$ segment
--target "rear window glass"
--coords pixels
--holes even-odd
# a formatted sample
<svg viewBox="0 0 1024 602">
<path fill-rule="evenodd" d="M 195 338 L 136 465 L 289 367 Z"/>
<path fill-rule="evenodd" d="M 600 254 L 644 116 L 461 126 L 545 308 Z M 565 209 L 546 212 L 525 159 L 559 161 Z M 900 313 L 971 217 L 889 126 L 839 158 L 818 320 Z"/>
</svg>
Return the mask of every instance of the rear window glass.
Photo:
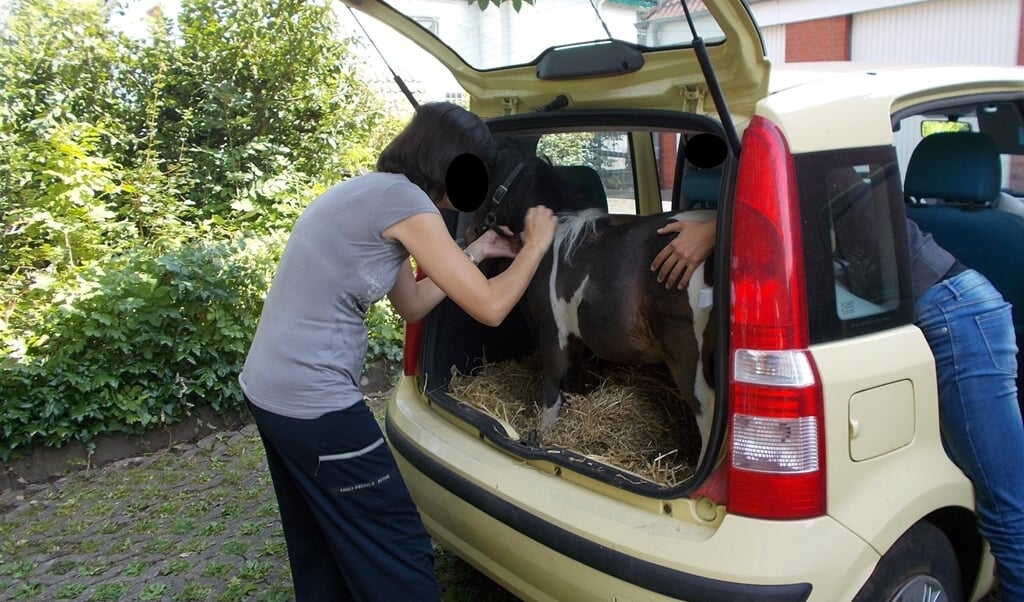
<svg viewBox="0 0 1024 602">
<path fill-rule="evenodd" d="M 627 133 L 614 131 L 559 133 L 542 135 L 538 141 L 537 150 L 538 155 L 545 157 L 553 164 L 562 166 L 581 165 L 590 167 L 598 174 L 606 194 L 609 213 L 635 214 L 637 204 L 632 172 L 632 157 Z"/>
<path fill-rule="evenodd" d="M 892 149 L 866 149 L 857 151 L 839 151 L 800 156 L 796 158 L 799 191 L 806 227 L 804 233 L 808 304 L 812 319 L 812 339 L 819 342 L 876 331 L 910 319 L 909 282 L 904 210 L 897 163 Z"/>
<path fill-rule="evenodd" d="M 509 0 L 497 7 L 489 0 L 482 11 L 478 1 L 455 0 L 428 2 L 416 0 L 392 0 L 390 4 L 439 39 L 469 65 L 480 71 L 534 63 L 547 48 L 616 39 L 645 48 L 658 49 L 691 45 L 692 36 L 679 5 L 648 0 L 609 0 L 598 2 L 581 2 L 574 0 L 538 0 L 532 4 L 523 1 L 518 12 Z M 691 9 L 697 31 L 708 45 L 724 41 L 722 30 L 704 6 L 700 4 Z"/>
</svg>

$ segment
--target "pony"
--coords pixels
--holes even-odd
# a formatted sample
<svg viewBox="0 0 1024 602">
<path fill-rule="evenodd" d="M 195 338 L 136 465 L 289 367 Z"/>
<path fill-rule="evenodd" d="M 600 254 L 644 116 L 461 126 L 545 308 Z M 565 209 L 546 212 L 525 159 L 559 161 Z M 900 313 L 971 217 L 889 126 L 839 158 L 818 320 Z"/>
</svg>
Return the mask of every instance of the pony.
<svg viewBox="0 0 1024 602">
<path fill-rule="evenodd" d="M 543 204 L 558 213 L 559 223 L 554 241 L 520 302 L 535 339 L 543 370 L 543 404 L 538 429 L 538 439 L 552 430 L 564 401 L 563 390 L 571 390 L 579 380 L 579 368 L 587 350 L 603 360 L 626 365 L 666 364 L 680 395 L 695 418 L 701 438 L 700 457 L 704 456 L 708 443 L 714 410 L 714 389 L 712 311 L 704 264 L 696 269 L 686 290 L 666 289 L 649 268 L 656 254 L 671 239 L 655 232 L 672 220 L 709 219 L 714 211 L 687 211 L 623 219 L 595 206 L 581 188 L 560 174 L 559 169 L 512 139 L 501 142 L 487 201 L 473 213 L 465 235 L 470 242 L 488 228 L 506 228 L 515 234 L 521 232 L 526 211 L 531 205 Z"/>
</svg>

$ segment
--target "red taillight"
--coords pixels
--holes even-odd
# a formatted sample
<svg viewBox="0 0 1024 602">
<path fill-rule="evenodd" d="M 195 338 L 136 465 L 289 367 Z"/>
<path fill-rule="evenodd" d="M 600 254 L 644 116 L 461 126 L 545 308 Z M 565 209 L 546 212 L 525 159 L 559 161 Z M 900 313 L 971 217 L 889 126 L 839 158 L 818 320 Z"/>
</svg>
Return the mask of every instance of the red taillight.
<svg viewBox="0 0 1024 602">
<path fill-rule="evenodd" d="M 817 516 L 825 513 L 825 481 L 822 395 L 817 372 L 807 348 L 808 334 L 800 219 L 793 162 L 781 131 L 768 120 L 756 115 L 745 131 L 738 172 L 732 221 L 730 358 L 730 432 L 728 502 L 729 512 L 758 518 L 795 519 Z"/>
<path fill-rule="evenodd" d="M 413 376 L 417 374 L 419 361 L 419 352 L 422 333 L 422 320 L 414 323 L 406 322 L 404 331 L 403 352 L 403 373 L 407 376 Z"/>
<path fill-rule="evenodd" d="M 403 373 L 407 376 L 413 376 L 417 374 L 419 366 L 419 360 L 420 344 L 422 336 L 422 320 L 414 323 L 406 322 L 404 331 L 403 352 Z M 415 276 L 417 281 L 426 277 L 426 274 L 417 266 L 415 270 Z"/>
</svg>

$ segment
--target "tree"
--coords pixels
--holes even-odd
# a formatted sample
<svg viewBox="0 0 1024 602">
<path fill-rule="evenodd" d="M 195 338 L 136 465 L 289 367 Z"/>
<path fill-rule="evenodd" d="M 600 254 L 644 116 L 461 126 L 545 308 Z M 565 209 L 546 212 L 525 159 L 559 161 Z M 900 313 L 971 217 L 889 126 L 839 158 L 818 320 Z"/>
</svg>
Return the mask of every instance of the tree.
<svg viewBox="0 0 1024 602">
<path fill-rule="evenodd" d="M 258 317 L 263 296 L 286 233 L 302 208 L 326 185 L 368 166 L 400 125 L 355 75 L 349 41 L 336 36 L 334 15 L 328 0 L 185 0 L 177 24 L 156 16 L 145 39 L 135 40 L 108 28 L 109 9 L 103 0 L 12 0 L 0 24 L 0 142 L 5 150 L 0 163 L 0 398 L 6 402 L 0 420 L 0 461 L 18 449 L 42 442 L 51 445 L 113 431 L 136 432 L 177 421 L 194 406 L 237 407 L 242 399 L 235 380 Z"/>
<path fill-rule="evenodd" d="M 180 192 L 191 200 L 202 218 L 229 215 L 233 207 L 244 212 L 273 212 L 281 191 L 296 187 L 294 177 L 335 180 L 368 164 L 376 149 L 375 132 L 395 128 L 392 120 L 367 86 L 354 75 L 351 40 L 338 38 L 331 2 L 296 0 L 185 0 L 178 18 L 181 42 L 169 58 L 158 86 L 160 127 L 154 142 L 163 161 L 186 163 L 193 176 Z"/>
<path fill-rule="evenodd" d="M 0 56 L 0 144 L 5 149 L 0 164 L 0 256 L 0 274 L 9 276 L 35 269 L 71 268 L 105 253 L 107 248 L 120 244 L 129 234 L 111 206 L 120 190 L 121 167 L 113 150 L 123 132 L 126 109 L 118 82 L 121 54 L 120 40 L 105 27 L 105 15 L 100 4 L 59 0 L 15 0 L 0 32 L 0 42 L 5 50 Z"/>
</svg>

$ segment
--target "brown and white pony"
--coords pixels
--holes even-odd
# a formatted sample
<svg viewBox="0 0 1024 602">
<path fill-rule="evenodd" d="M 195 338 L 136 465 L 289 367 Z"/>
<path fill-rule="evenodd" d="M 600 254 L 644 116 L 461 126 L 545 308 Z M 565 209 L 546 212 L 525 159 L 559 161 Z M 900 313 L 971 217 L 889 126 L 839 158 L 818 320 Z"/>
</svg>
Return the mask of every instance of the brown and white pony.
<svg viewBox="0 0 1024 602">
<path fill-rule="evenodd" d="M 521 302 L 532 325 L 543 367 L 543 409 L 539 426 L 541 437 L 555 424 L 563 399 L 563 390 L 570 390 L 578 375 L 574 374 L 587 349 L 604 360 L 630 366 L 665 362 L 681 395 L 696 420 L 701 436 L 701 458 L 707 446 L 715 404 L 710 295 L 703 265 L 696 270 L 686 290 L 666 289 L 649 268 L 655 256 L 672 237 L 655 233 L 671 220 L 708 219 L 712 211 L 693 211 L 657 214 L 626 220 L 613 219 L 604 209 L 593 209 L 594 203 L 549 163 L 509 140 L 502 145 L 488 200 L 474 214 L 466 235 L 472 240 L 488 227 L 507 226 L 515 233 L 521 232 L 525 213 L 531 205 L 544 204 L 559 214 L 559 226 L 552 246 L 533 279 Z"/>
</svg>

